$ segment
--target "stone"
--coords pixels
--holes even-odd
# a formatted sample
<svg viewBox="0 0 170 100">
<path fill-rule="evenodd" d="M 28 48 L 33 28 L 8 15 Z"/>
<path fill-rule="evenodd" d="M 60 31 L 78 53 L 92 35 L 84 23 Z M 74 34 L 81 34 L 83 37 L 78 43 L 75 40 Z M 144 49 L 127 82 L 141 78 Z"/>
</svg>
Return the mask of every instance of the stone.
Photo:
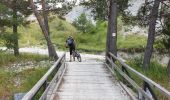
<svg viewBox="0 0 170 100">
<path fill-rule="evenodd" d="M 22 98 L 26 93 L 18 93 L 14 94 L 14 100 L 21 100 Z"/>
</svg>

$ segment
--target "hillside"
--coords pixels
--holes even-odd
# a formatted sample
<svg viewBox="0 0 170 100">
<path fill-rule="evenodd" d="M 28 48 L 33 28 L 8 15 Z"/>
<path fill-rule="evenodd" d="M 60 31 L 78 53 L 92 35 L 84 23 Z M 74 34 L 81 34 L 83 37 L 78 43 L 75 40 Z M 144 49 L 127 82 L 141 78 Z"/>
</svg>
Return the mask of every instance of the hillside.
<svg viewBox="0 0 170 100">
<path fill-rule="evenodd" d="M 104 52 L 105 50 L 106 39 L 107 27 L 107 22 L 99 21 L 97 23 L 95 27 L 88 33 L 82 33 L 79 31 L 71 24 L 53 15 L 49 17 L 50 36 L 52 41 L 57 49 L 62 50 L 66 50 L 66 48 L 64 46 L 66 38 L 70 35 L 74 37 L 75 39 L 77 48 L 81 51 L 90 52 Z M 44 38 L 40 28 L 37 22 L 31 22 L 29 25 L 25 26 L 19 26 L 18 30 L 19 34 L 19 46 L 22 47 L 31 47 L 33 46 L 46 48 L 46 42 Z M 118 22 L 118 40 L 117 45 L 118 43 L 118 49 L 124 50 L 128 50 L 135 49 L 144 48 L 146 43 L 146 36 L 138 35 L 133 34 L 124 36 L 121 30 L 123 24 L 119 17 Z M 12 33 L 12 29 L 8 27 L 7 32 Z M 2 40 L 1 43 L 2 45 Z"/>
</svg>

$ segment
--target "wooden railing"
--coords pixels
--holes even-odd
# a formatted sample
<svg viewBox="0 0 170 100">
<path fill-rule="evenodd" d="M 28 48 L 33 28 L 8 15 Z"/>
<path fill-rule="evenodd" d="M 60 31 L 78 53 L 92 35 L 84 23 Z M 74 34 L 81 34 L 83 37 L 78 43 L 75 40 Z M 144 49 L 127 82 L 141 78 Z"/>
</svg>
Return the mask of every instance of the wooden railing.
<svg viewBox="0 0 170 100">
<path fill-rule="evenodd" d="M 59 69 L 60 71 L 61 67 L 65 67 L 64 62 L 65 64 L 65 53 L 54 63 L 53 67 L 52 65 L 51 67 L 43 77 L 36 83 L 30 91 L 26 93 L 26 95 L 21 99 L 24 100 L 30 100 L 34 99 L 35 95 L 41 90 L 42 86 L 44 89 L 42 90 L 46 91 L 42 93 L 46 93 L 46 92 L 48 88 L 49 87 L 47 83 L 49 82 L 47 82 L 50 76 L 51 79 L 51 75 L 54 73 L 57 73 Z M 54 76 L 56 78 L 58 74 L 54 74 L 56 75 Z M 54 79 L 53 77 L 52 81 L 54 81 Z"/>
<path fill-rule="evenodd" d="M 135 70 L 131 67 L 128 65 L 123 61 L 122 60 L 111 53 L 109 53 L 109 57 L 106 57 L 107 66 L 111 71 L 114 75 L 115 73 L 114 71 L 118 72 L 123 78 L 125 80 L 129 83 L 130 83 L 132 87 L 136 90 L 137 90 L 138 98 L 140 100 L 158 100 L 158 99 L 153 90 L 154 89 L 158 90 L 162 95 L 166 96 L 168 100 L 170 100 L 170 92 L 164 88 L 147 77 Z M 132 73 L 142 80 L 143 82 L 143 87 L 140 87 L 130 75 L 130 73 Z M 119 64 L 119 65 L 114 63 L 114 62 L 118 62 Z M 147 91 L 149 91 L 151 95 L 149 95 Z M 121 68 L 119 67 L 121 64 Z"/>
</svg>

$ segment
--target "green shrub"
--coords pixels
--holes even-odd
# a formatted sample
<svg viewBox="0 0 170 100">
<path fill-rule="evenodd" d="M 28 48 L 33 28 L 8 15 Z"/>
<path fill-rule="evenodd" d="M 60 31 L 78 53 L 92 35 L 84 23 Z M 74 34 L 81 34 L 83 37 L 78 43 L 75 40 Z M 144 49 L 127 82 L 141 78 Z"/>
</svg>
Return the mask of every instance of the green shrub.
<svg viewBox="0 0 170 100">
<path fill-rule="evenodd" d="M 91 21 L 87 19 L 85 13 L 82 13 L 78 18 L 74 20 L 72 24 L 74 25 L 72 26 L 74 26 L 80 31 L 84 33 L 89 33 L 93 31 L 94 27 L 94 26 L 91 22 Z"/>
<path fill-rule="evenodd" d="M 6 70 L 8 69 L 3 66 L 5 66 L 9 67 L 12 64 L 19 64 L 23 62 L 34 61 L 34 62 L 36 61 L 37 63 L 43 60 L 44 62 L 44 60 L 48 61 L 48 57 L 46 56 L 41 55 L 29 54 L 24 53 L 17 57 L 16 57 L 12 54 L 5 52 L 0 52 L 0 86 L 0 98 L 4 100 L 5 100 L 10 97 L 12 100 L 14 93 L 18 93 L 26 92 L 32 88 L 35 84 L 46 72 L 51 65 L 52 64 L 47 64 L 47 66 L 46 67 L 42 67 L 39 65 L 40 67 L 36 68 L 26 69 L 20 72 L 17 72 L 13 70 Z M 47 61 L 46 63 L 48 63 Z M 36 66 L 38 66 L 37 64 Z M 18 82 L 20 83 L 17 83 Z"/>
<path fill-rule="evenodd" d="M 26 53 L 22 53 L 17 57 L 16 57 L 11 53 L 1 51 L 0 54 L 0 67 L 2 67 L 9 64 L 16 62 L 20 63 L 18 62 L 29 61 L 37 61 L 48 60 L 48 56 L 42 55 L 38 55 Z"/>
</svg>

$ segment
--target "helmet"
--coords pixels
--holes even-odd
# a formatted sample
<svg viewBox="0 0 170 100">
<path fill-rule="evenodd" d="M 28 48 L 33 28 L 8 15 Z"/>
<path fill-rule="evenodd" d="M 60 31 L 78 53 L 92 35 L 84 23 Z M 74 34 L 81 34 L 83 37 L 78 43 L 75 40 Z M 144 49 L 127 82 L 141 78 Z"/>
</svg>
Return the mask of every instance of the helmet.
<svg viewBox="0 0 170 100">
<path fill-rule="evenodd" d="M 68 36 L 68 38 L 72 38 L 72 36 Z"/>
</svg>

